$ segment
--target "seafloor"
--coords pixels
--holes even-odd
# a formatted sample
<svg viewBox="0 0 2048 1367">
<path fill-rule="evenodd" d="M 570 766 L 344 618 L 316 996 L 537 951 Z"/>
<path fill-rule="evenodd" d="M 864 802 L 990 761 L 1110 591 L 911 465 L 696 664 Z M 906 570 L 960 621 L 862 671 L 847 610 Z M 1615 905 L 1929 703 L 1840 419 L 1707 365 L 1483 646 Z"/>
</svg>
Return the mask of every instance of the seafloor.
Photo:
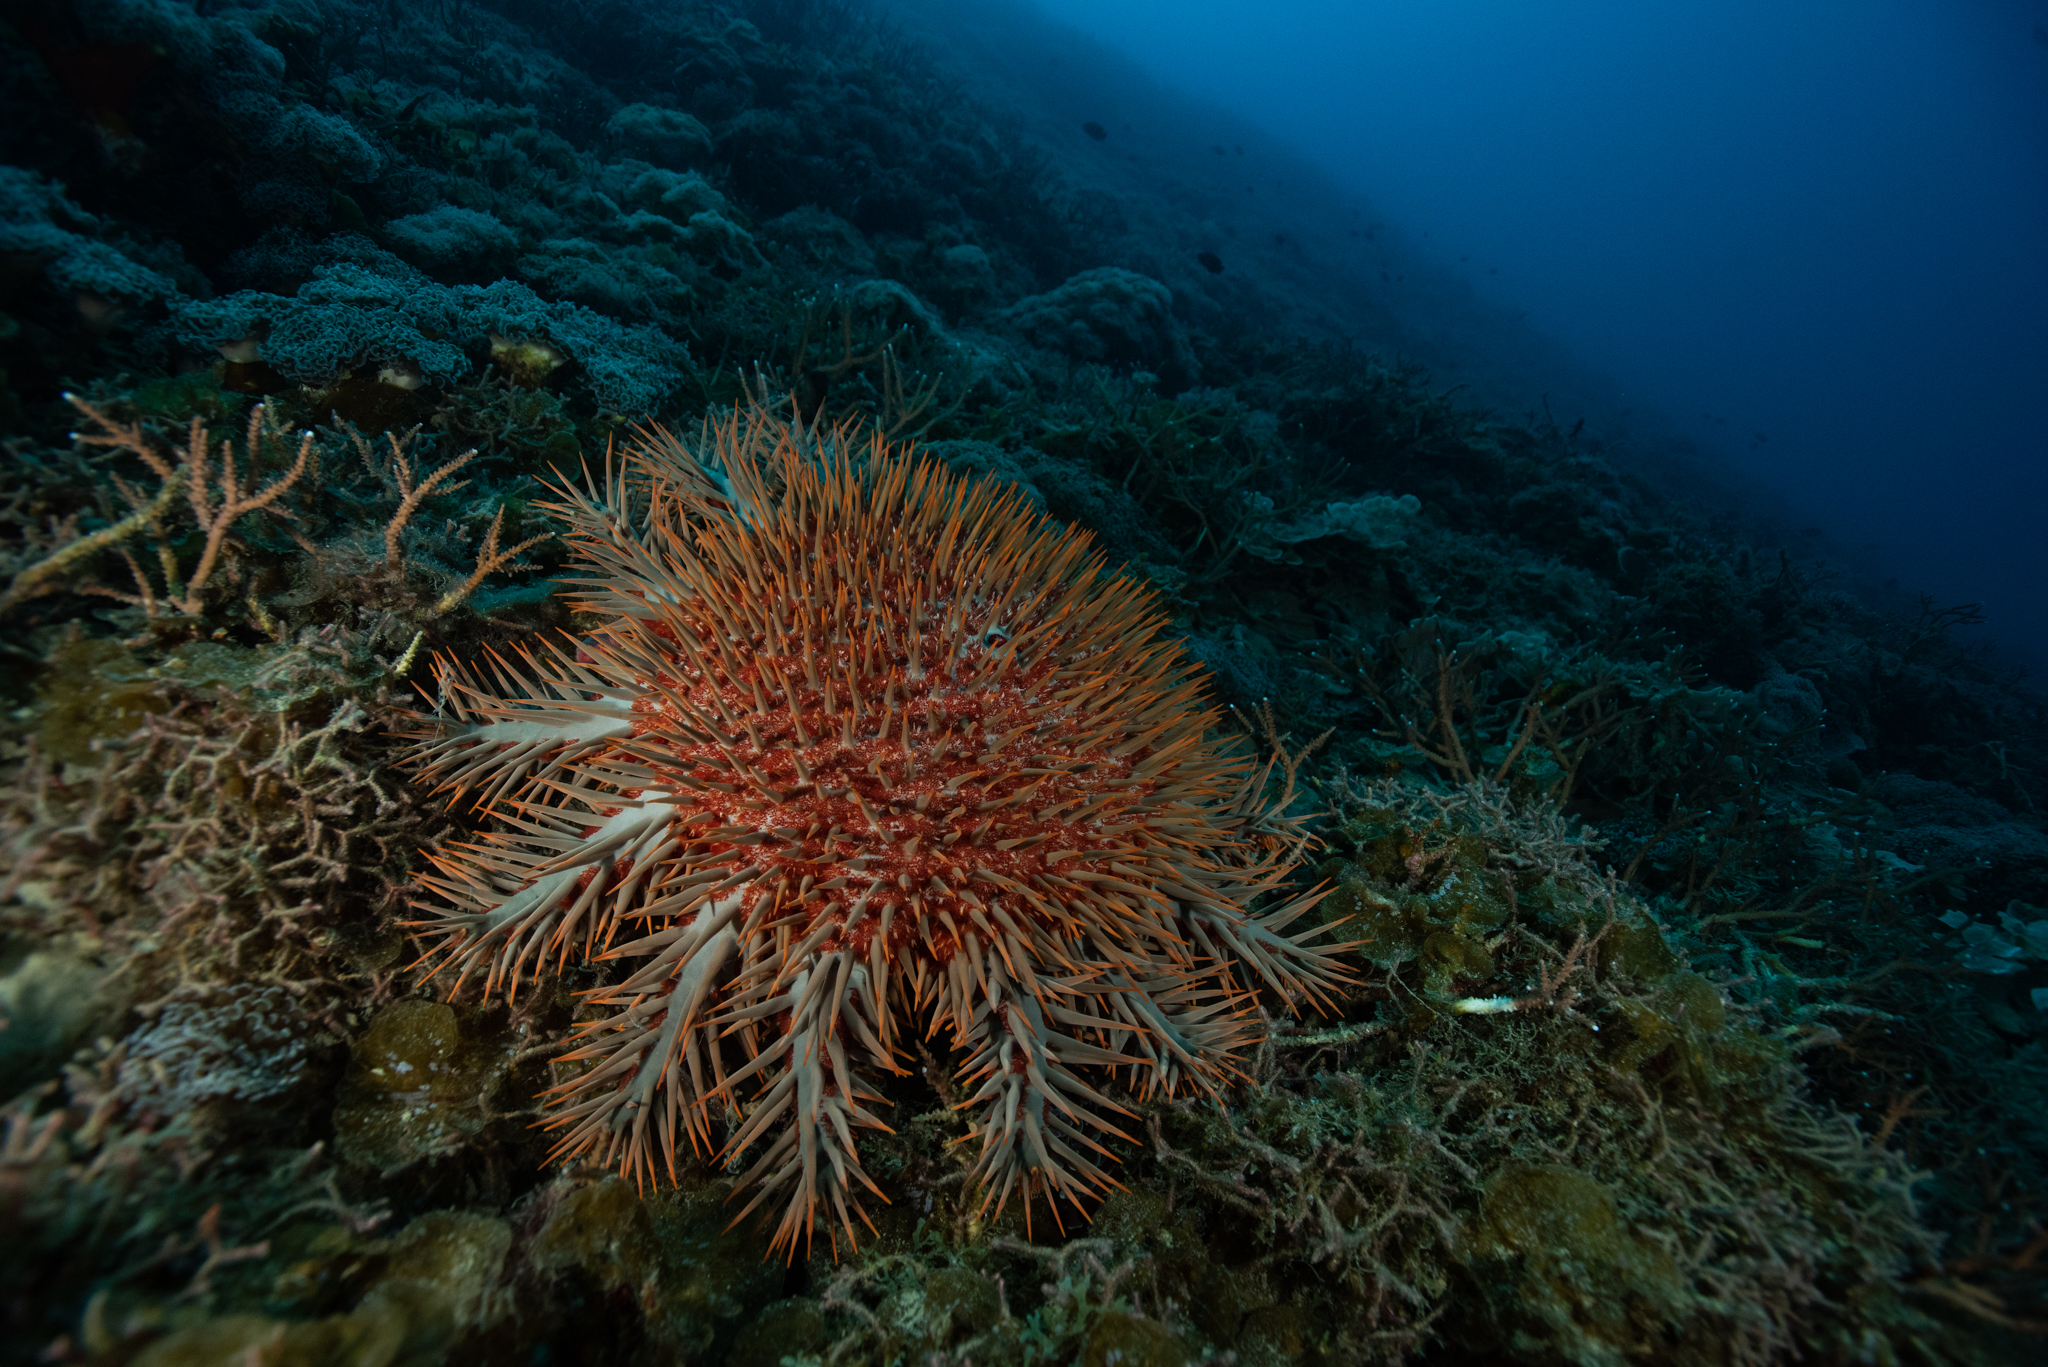
<svg viewBox="0 0 2048 1367">
<path fill-rule="evenodd" d="M 1364 1362 L 1983 1363 L 2036 1360 L 2048 1322 L 2042 1170 L 2048 1147 L 2048 782 L 2040 695 L 1970 635 L 1974 610 L 1864 588 L 1805 537 L 1712 485 L 1647 424 L 1484 406 L 1531 343 L 1507 333 L 1458 394 L 1424 271 L 1269 146 L 992 3 L 950 36 L 836 0 L 253 0 L 21 0 L 0 17 L 0 493 L 5 715 L 0 724 L 0 1259 L 5 1361 L 116 1364 Z M 869 423 L 955 467 L 1007 480 L 1149 580 L 1236 728 L 1266 703 L 1296 749 L 1321 845 L 1302 870 L 1358 928 L 1357 988 L 1329 1018 L 1276 1022 L 1227 1100 L 1135 1098 L 1113 1194 L 1086 1225 L 981 1218 L 952 1097 L 919 1075 L 889 1088 L 896 1133 L 861 1140 L 890 1204 L 858 1255 L 771 1261 L 752 1221 L 728 1229 L 728 1172 L 699 1160 L 651 1194 L 591 1168 L 548 1169 L 535 1118 L 591 967 L 507 1004 L 423 986 L 404 920 L 423 852 L 466 831 L 400 768 L 402 716 L 431 659 L 574 628 L 539 484 L 645 417 L 683 426 L 762 394 L 808 418 Z"/>
</svg>

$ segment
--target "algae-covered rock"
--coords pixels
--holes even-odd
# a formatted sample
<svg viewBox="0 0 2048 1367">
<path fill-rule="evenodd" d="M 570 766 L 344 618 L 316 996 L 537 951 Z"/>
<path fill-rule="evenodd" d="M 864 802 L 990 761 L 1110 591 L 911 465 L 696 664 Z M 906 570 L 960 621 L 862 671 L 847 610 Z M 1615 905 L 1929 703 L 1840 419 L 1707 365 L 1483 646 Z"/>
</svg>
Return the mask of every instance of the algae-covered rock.
<svg viewBox="0 0 2048 1367">
<path fill-rule="evenodd" d="M 456 1009 L 445 1003 L 412 1000 L 395 1003 L 378 1014 L 354 1045 L 334 1116 L 338 1152 L 349 1161 L 381 1172 L 394 1172 L 431 1157 L 452 1153 L 481 1130 L 486 1120 L 485 1104 L 510 1065 L 511 1045 L 472 1026 L 466 1037 Z"/>
<path fill-rule="evenodd" d="M 1239 1278 L 1215 1261 L 1205 1259 L 1198 1275 L 1190 1289 L 1192 1294 L 1188 1307 L 1189 1318 L 1197 1329 L 1213 1343 L 1230 1344 L 1238 1341 L 1242 1329 L 1248 1322 L 1244 1295 L 1240 1289 Z"/>
<path fill-rule="evenodd" d="M 513 1237 L 505 1220 L 473 1213 L 445 1211 L 419 1217 L 389 1242 L 385 1270 L 377 1288 L 389 1299 L 401 1286 L 421 1289 L 411 1303 L 425 1313 L 413 1315 L 415 1324 L 440 1331 L 489 1322 L 507 1309 L 495 1293 Z"/>
<path fill-rule="evenodd" d="M 605 131 L 623 150 L 661 166 L 681 168 L 710 155 L 713 145 L 710 133 L 698 119 L 683 111 L 637 103 L 621 107 L 605 125 Z"/>
<path fill-rule="evenodd" d="M 53 649 L 37 688 L 43 705 L 38 729 L 40 742 L 52 759 L 80 765 L 92 760 L 95 742 L 119 741 L 150 717 L 168 712 L 173 704 L 159 689 L 140 660 L 118 642 L 75 635 Z"/>
<path fill-rule="evenodd" d="M 1097 1319 L 1087 1335 L 1080 1360 L 1082 1367 L 1182 1367 L 1194 1359 L 1187 1345 L 1165 1326 L 1154 1320 L 1134 1314 L 1110 1313 Z"/>
<path fill-rule="evenodd" d="M 1466 987 L 1492 979 L 1495 967 L 1493 938 L 1509 915 L 1509 903 L 1498 878 L 1486 875 L 1484 843 L 1467 833 L 1408 829 L 1381 830 L 1368 819 L 1358 822 L 1358 852 L 1352 862 L 1327 864 L 1322 872 L 1338 881 L 1328 903 L 1332 916 L 1346 918 L 1366 957 L 1385 969 L 1419 961 L 1425 989 L 1437 996 L 1461 995 Z"/>
<path fill-rule="evenodd" d="M 0 957 L 0 1096 L 12 1096 L 28 1084 L 54 1071 L 113 1009 L 102 988 L 108 974 L 92 953 L 69 938 L 45 948 Z"/>
<path fill-rule="evenodd" d="M 1258 1308 L 1245 1314 L 1238 1336 L 1239 1343 L 1249 1350 L 1261 1341 L 1272 1351 L 1289 1361 L 1299 1360 L 1311 1341 L 1312 1326 L 1307 1315 L 1295 1306 L 1277 1304 Z"/>
<path fill-rule="evenodd" d="M 1686 965 L 1653 916 L 1585 858 L 1586 841 L 1552 817 L 1480 788 L 1444 794 L 1391 781 L 1371 785 L 1336 835 L 1344 855 L 1322 868 L 1337 887 L 1325 910 L 1350 917 L 1363 956 L 1389 984 L 1385 1003 L 1342 1070 L 1297 1093 L 1272 1088 L 1204 1132 L 1208 1170 L 1270 1175 L 1275 1209 L 1305 1211 L 1327 1266 L 1344 1266 L 1377 1333 L 1448 1295 L 1456 1307 L 1436 1332 L 1469 1355 L 1522 1362 L 1720 1361 L 1718 1344 L 1736 1336 L 1744 1360 L 1765 1361 L 1862 1332 L 1830 1316 L 1836 1288 L 1854 1287 L 1863 1315 L 1916 1325 L 1896 1280 L 1925 1255 L 1903 1163 L 1800 1095 L 1783 1040 L 1762 1035 L 1716 981 Z M 1237 1335 L 1244 1344 L 1261 1316 L 1253 1311 Z"/>
<path fill-rule="evenodd" d="M 787 1358 L 812 1352 L 822 1344 L 825 1331 L 823 1316 L 816 1302 L 808 1298 L 792 1298 L 768 1306 L 739 1334 L 726 1361 L 727 1367 L 778 1367 Z"/>
<path fill-rule="evenodd" d="M 1695 1312 L 1687 1303 L 1672 1250 L 1634 1232 L 1623 1219 L 1613 1193 L 1596 1179 L 1570 1168 L 1549 1164 L 1511 1168 L 1495 1177 L 1486 1189 L 1465 1258 L 1480 1286 L 1489 1290 L 1492 1310 L 1517 1343 L 1547 1343 L 1572 1361 L 1620 1361 L 1633 1345 L 1654 1342 Z"/>
<path fill-rule="evenodd" d="M 873 274 L 875 253 L 859 230 L 848 221 L 808 204 L 762 224 L 764 237 L 774 245 L 778 259 L 798 271 L 816 274 L 820 279 L 834 280 Z"/>
<path fill-rule="evenodd" d="M 504 1318 L 514 1307 L 500 1286 L 513 1233 L 504 1221 L 475 1213 L 437 1212 L 419 1218 L 387 1240 L 327 1240 L 322 1259 L 297 1261 L 283 1273 L 273 1300 L 289 1303 L 305 1282 L 327 1276 L 354 1276 L 365 1288 L 349 1311 L 308 1319 L 289 1319 L 249 1313 L 221 1314 L 178 1329 L 148 1345 L 135 1359 L 135 1367 L 211 1367 L 215 1364 L 261 1363 L 266 1367 L 430 1367 L 451 1360 L 457 1341 Z"/>
<path fill-rule="evenodd" d="M 732 1341 L 755 1310 L 775 1300 L 782 1288 L 782 1264 L 767 1261 L 758 1231 L 746 1226 L 734 1228 L 721 1191 L 710 1186 L 645 1192 L 613 1175 L 592 1182 L 560 1181 L 540 1194 L 538 1209 L 545 1217 L 524 1254 L 529 1267 L 554 1282 L 581 1286 L 596 1295 L 630 1295 L 644 1312 L 649 1338 L 693 1361 Z"/>
<path fill-rule="evenodd" d="M 925 1309 L 934 1336 L 942 1343 L 953 1337 L 987 1332 L 998 1320 L 1000 1302 L 995 1286 L 988 1278 L 968 1270 L 954 1268 L 935 1272 L 926 1287 Z"/>
<path fill-rule="evenodd" d="M 613 1176 L 594 1183 L 569 1188 L 549 1202 L 548 1218 L 531 1244 L 528 1256 L 535 1266 L 554 1271 L 574 1270 L 606 1287 L 637 1286 L 655 1272 L 660 1254 L 650 1207 L 631 1185 Z"/>
<path fill-rule="evenodd" d="M 135 1367 L 214 1367 L 218 1364 L 256 1362 L 281 1366 L 316 1363 L 320 1359 L 308 1356 L 295 1344 L 289 1350 L 285 1342 L 290 1327 L 287 1322 L 253 1314 L 226 1315 L 174 1333 L 145 1347 L 135 1359 Z M 392 1361 L 392 1352 L 373 1350 L 361 1356 L 366 1367 L 382 1367 Z"/>
</svg>

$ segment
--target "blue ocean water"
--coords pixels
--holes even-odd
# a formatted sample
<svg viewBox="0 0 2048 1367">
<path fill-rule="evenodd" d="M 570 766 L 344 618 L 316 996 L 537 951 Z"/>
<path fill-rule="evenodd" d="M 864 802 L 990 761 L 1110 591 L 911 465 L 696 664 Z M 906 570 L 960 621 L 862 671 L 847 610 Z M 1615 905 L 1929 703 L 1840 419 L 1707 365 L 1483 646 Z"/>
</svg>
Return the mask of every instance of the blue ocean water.
<svg viewBox="0 0 2048 1367">
<path fill-rule="evenodd" d="M 1879 583 L 1987 605 L 1987 632 L 2038 669 L 2048 637 L 2048 592 L 2035 530 L 2048 503 L 2048 430 L 2040 402 L 2048 354 L 2048 8 L 2016 3 L 1728 5 L 1692 12 L 1617 4 L 1447 5 L 1048 3 L 1043 11 L 1118 53 L 1181 96 L 1252 122 L 1363 204 L 1453 288 L 1525 321 L 1605 378 L 1606 419 L 1693 446 L 1706 464 L 1753 479 Z M 1451 316 L 1437 323 L 1480 357 L 1492 330 Z M 1425 327 L 1435 301 L 1411 297 L 1397 306 Z M 1135 133 L 1171 143 L 1178 119 Z M 1259 186 L 1273 207 L 1289 206 L 1285 186 Z"/>
</svg>

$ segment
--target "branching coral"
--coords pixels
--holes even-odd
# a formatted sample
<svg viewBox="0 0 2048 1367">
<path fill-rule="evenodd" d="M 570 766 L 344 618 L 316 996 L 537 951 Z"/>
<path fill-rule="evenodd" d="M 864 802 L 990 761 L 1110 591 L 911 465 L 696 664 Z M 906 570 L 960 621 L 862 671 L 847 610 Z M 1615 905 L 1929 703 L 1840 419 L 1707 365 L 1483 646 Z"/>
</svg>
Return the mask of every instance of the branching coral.
<svg viewBox="0 0 2048 1367">
<path fill-rule="evenodd" d="M 1198 683 L 1132 579 L 1110 575 L 1085 538 L 1025 512 L 1018 497 L 886 446 L 781 422 L 759 411 L 710 429 L 695 452 L 664 431 L 645 431 L 600 484 L 557 491 L 585 566 L 581 605 L 610 621 L 579 641 L 488 663 L 489 680 L 444 659 L 439 713 L 422 721 L 421 775 L 487 809 L 496 828 L 439 859 L 433 917 L 419 924 L 438 969 L 496 995 L 579 955 L 630 962 L 625 977 L 592 991 L 580 1058 L 593 1066 L 557 1089 L 558 1156 L 590 1155 L 644 1181 L 747 1104 L 722 1146 L 729 1161 L 763 1145 L 742 1183 L 755 1206 L 788 1192 L 773 1246 L 792 1252 L 824 1204 L 833 1245 L 862 1217 L 856 1128 L 883 1128 L 865 1072 L 899 1073 L 905 1020 L 950 1025 L 969 1097 L 983 1209 L 1110 1188 L 1107 1114 L 1127 1112 L 1084 1073 L 1119 1078 L 1135 1092 L 1219 1091 L 1254 1035 L 1252 989 L 1307 1002 L 1342 977 L 1312 931 L 1284 934 L 1317 897 L 1252 908 L 1284 883 L 1305 841 L 1283 795 L 1268 803 L 1265 770 L 1234 759 L 1197 702 Z"/>
<path fill-rule="evenodd" d="M 137 460 L 160 481 L 155 495 L 147 495 L 116 475 L 111 484 L 131 508 L 128 515 L 90 532 L 82 530 L 78 513 L 24 526 L 20 549 L 0 555 L 0 566 L 15 569 L 0 597 L 0 613 L 66 589 L 116 600 L 153 619 L 172 613 L 197 618 L 222 605 L 220 580 L 248 589 L 250 556 L 236 530 L 254 513 L 295 523 L 317 503 L 324 460 L 332 457 L 309 430 L 287 440 L 267 404 L 250 408 L 242 438 L 214 441 L 203 419 L 192 417 L 181 449 L 166 444 L 139 421 L 120 421 L 100 406 L 74 394 L 69 400 L 91 425 L 71 436 L 77 448 L 109 450 Z M 383 558 L 368 578 L 403 587 L 414 568 L 406 554 L 408 529 L 429 499 L 446 497 L 468 487 L 469 479 L 449 481 L 481 455 L 473 448 L 430 469 L 420 469 L 414 444 L 420 429 L 384 434 L 388 455 L 344 422 L 364 471 L 382 477 L 397 505 L 382 530 Z M 519 556 L 553 537 L 544 532 L 501 547 L 506 507 L 499 504 L 466 578 L 447 577 L 432 600 L 418 593 L 385 597 L 417 624 L 445 617 L 463 605 L 490 575 L 530 570 Z M 295 529 L 303 573 L 333 575 L 353 557 L 345 541 L 317 545 Z M 93 581 L 86 572 L 102 551 L 118 553 L 127 567 L 132 593 Z M 246 592 L 242 605 L 251 623 L 279 642 L 289 635 L 254 592 Z M 180 552 L 190 532 L 177 517 L 181 503 L 188 509 L 202 541 L 199 557 L 188 573 L 180 565 Z M 146 532 L 154 542 L 154 573 L 128 546 Z M 267 483 L 261 483 L 263 467 L 290 464 Z M 22 496 L 5 511 L 20 525 Z"/>
<path fill-rule="evenodd" d="M 19 572 L 0 599 L 0 609 L 52 589 L 63 571 L 97 551 L 120 543 L 147 528 L 155 534 L 164 584 L 164 606 L 195 617 L 202 611 L 204 590 L 220 562 L 229 531 L 243 516 L 262 510 L 289 517 L 290 511 L 276 507 L 278 500 L 306 474 L 316 449 L 312 432 L 301 433 L 291 467 L 260 489 L 253 487 L 265 448 L 281 439 L 262 404 L 251 409 L 241 455 L 251 488 L 243 489 L 234 442 L 225 438 L 215 451 L 203 421 L 195 415 L 175 466 L 136 423 L 118 423 L 75 394 L 67 398 L 97 428 L 74 435 L 80 444 L 124 450 L 143 462 L 161 480 L 158 494 L 150 500 L 122 486 L 133 511 L 129 516 L 98 532 L 75 538 Z M 199 560 L 189 574 L 180 571 L 162 520 L 182 492 L 205 539 Z M 158 597 L 137 561 L 123 550 L 138 591 L 133 596 L 98 587 L 90 590 L 140 606 L 151 617 L 159 611 Z"/>
</svg>

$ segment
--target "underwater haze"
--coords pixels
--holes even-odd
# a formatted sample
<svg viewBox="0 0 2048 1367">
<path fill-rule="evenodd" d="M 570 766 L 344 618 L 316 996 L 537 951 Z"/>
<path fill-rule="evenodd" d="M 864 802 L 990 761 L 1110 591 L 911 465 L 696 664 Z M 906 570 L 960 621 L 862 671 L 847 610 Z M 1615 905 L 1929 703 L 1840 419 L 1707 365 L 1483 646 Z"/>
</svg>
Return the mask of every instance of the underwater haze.
<svg viewBox="0 0 2048 1367">
<path fill-rule="evenodd" d="M 1432 260 L 1612 377 L 1620 405 L 1652 408 L 1718 465 L 1758 477 L 1862 567 L 1948 603 L 1983 602 L 1989 631 L 2040 669 L 2048 659 L 2048 190 L 2048 5 L 2038 0 L 1816 0 L 1647 5 L 1589 0 L 1406 2 L 1402 0 L 1039 0 L 1045 13 L 1124 52 L 1165 84 L 1241 115 L 1311 159 Z"/>
</svg>

